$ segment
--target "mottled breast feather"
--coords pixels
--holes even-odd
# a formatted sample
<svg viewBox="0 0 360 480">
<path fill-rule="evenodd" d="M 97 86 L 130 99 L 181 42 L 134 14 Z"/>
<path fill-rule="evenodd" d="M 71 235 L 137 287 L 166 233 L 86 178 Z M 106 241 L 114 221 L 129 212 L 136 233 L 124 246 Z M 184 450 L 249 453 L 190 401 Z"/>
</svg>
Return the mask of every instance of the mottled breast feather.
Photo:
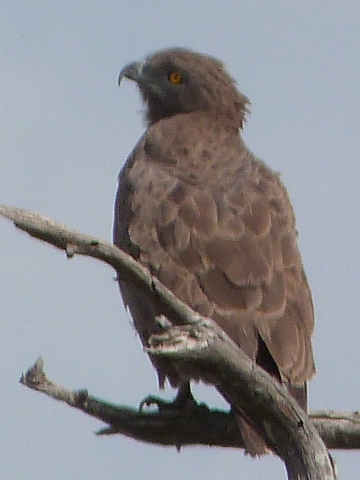
<svg viewBox="0 0 360 480">
<path fill-rule="evenodd" d="M 269 351 L 283 379 L 291 383 L 300 384 L 310 378 L 315 371 L 310 341 L 314 319 L 311 296 L 297 245 L 297 235 L 291 203 L 278 175 L 250 153 L 241 140 L 236 129 L 226 126 L 215 128 L 209 118 L 197 118 L 195 126 L 184 115 L 161 121 L 149 128 L 131 155 L 120 175 L 115 217 L 114 240 L 116 244 L 134 256 L 182 300 L 201 313 L 213 317 L 240 347 L 256 360 L 260 336 Z M 124 295 L 133 316 L 136 327 L 145 343 L 151 331 L 154 315 L 147 319 L 133 315 L 134 303 L 138 304 L 137 295 Z M 177 375 L 169 381 L 175 385 L 181 381 Z M 194 143 L 194 127 L 201 132 Z M 161 373 L 161 378 L 168 376 L 166 371 Z"/>
</svg>

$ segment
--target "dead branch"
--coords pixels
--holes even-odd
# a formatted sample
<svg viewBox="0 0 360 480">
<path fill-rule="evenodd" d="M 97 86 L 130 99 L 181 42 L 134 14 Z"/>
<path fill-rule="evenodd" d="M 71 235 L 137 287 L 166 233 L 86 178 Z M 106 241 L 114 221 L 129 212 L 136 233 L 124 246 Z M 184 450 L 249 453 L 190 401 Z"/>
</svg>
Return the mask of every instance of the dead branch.
<svg viewBox="0 0 360 480">
<path fill-rule="evenodd" d="M 174 324 L 185 324 L 196 322 L 200 317 L 184 303 L 178 300 L 173 293 L 169 290 L 155 277 L 150 274 L 148 270 L 138 263 L 130 256 L 112 244 L 69 228 L 62 224 L 46 217 L 27 210 L 0 205 L 0 215 L 13 221 L 15 226 L 32 236 L 66 252 L 67 258 L 73 258 L 76 254 L 90 257 L 105 262 L 116 270 L 119 277 L 126 282 L 134 284 L 150 298 L 156 298 L 163 310 L 163 314 L 171 319 Z"/>
<path fill-rule="evenodd" d="M 305 413 L 297 404 L 285 388 L 249 359 L 214 322 L 197 314 L 180 301 L 154 277 L 130 257 L 113 245 L 75 231 L 49 219 L 24 210 L 0 206 L 0 214 L 14 221 L 16 226 L 33 236 L 66 251 L 67 257 L 72 257 L 76 254 L 86 255 L 103 261 L 114 267 L 123 280 L 134 283 L 152 298 L 156 297 L 163 308 L 163 314 L 172 321 L 164 326 L 162 333 L 151 338 L 149 350 L 153 355 L 171 356 L 198 369 L 200 379 L 214 385 L 231 404 L 241 408 L 257 427 L 268 444 L 285 462 L 289 479 L 310 480 L 335 479 L 335 473 L 328 454 L 321 438 Z M 65 401 L 73 406 L 88 404 L 88 396 L 83 391 L 74 395 L 66 397 Z M 64 392 L 53 384 L 43 379 L 46 388 L 59 398 Z"/>
<path fill-rule="evenodd" d="M 210 408 L 201 403 L 194 411 L 174 408 L 145 411 L 140 409 L 112 403 L 90 395 L 87 389 L 71 390 L 54 383 L 47 378 L 43 369 L 44 361 L 40 356 L 35 363 L 20 379 L 20 383 L 29 388 L 43 393 L 52 398 L 65 403 L 107 424 L 108 425 L 95 433 L 99 435 L 109 435 L 120 434 L 146 443 L 179 448 L 183 446 L 200 445 L 243 449 L 244 445 L 232 413 Z M 309 413 L 309 417 L 328 449 L 341 449 L 345 450 L 360 449 L 360 417 L 359 412 L 346 412 L 324 411 L 318 410 Z"/>
</svg>

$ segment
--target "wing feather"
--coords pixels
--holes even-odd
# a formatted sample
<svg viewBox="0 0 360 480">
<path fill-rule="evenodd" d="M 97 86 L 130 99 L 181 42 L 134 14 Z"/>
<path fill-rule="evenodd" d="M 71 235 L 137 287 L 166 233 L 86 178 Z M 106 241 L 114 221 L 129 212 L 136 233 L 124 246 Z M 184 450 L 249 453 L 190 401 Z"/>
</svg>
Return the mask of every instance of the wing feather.
<svg viewBox="0 0 360 480">
<path fill-rule="evenodd" d="M 116 211 L 114 238 L 116 244 L 138 254 L 138 258 L 167 286 L 181 299 L 200 312 L 213 317 L 240 347 L 256 360 L 260 343 L 253 339 L 261 338 L 277 366 L 281 376 L 294 384 L 301 384 L 312 376 L 314 368 L 310 339 L 313 327 L 313 310 L 311 296 L 298 249 L 293 211 L 285 189 L 282 185 L 279 177 L 242 147 L 231 161 L 223 161 L 223 169 L 219 168 L 220 138 L 215 149 L 211 149 L 211 143 L 207 144 L 206 174 L 199 169 L 198 162 L 191 160 L 191 145 L 170 155 L 168 164 L 161 149 L 151 137 L 151 129 L 157 125 L 150 128 L 121 174 Z M 127 189 L 131 193 L 126 199 L 121 192 Z M 143 146 L 152 144 L 151 154 Z M 231 149 L 231 145 L 224 144 L 222 150 Z M 172 374 L 169 368 L 161 377 Z M 156 161 L 154 152 L 158 152 L 160 160 Z M 172 152 L 171 144 L 165 152 Z"/>
</svg>

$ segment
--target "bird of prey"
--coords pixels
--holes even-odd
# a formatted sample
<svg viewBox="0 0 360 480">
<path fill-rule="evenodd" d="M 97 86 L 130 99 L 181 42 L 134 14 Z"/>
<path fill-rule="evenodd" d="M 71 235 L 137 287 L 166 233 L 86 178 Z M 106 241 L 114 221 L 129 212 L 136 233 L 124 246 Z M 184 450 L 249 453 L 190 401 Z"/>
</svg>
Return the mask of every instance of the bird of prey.
<svg viewBox="0 0 360 480">
<path fill-rule="evenodd" d="M 181 48 L 170 48 L 148 56 L 144 60 L 126 65 L 119 74 L 119 84 L 124 77 L 137 83 L 145 108 L 147 128 L 130 155 L 120 173 L 115 206 L 114 243 L 142 264 L 180 299 L 202 315 L 212 318 L 251 359 L 285 385 L 305 410 L 307 402 L 306 383 L 315 372 L 311 341 L 314 324 L 314 314 L 311 294 L 298 247 L 294 213 L 286 190 L 278 175 L 248 149 L 240 135 L 250 102 L 237 88 L 236 84 L 220 61 L 212 57 Z M 155 318 L 162 313 L 155 301 L 151 302 L 135 287 L 119 279 L 122 298 L 129 310 L 142 343 L 146 346 L 149 337 L 157 328 Z M 187 390 L 191 374 L 174 361 L 151 357 L 162 388 L 166 379 L 181 392 Z M 240 411 L 235 411 L 248 453 L 259 456 L 267 450 L 265 443 L 248 418 Z"/>
</svg>

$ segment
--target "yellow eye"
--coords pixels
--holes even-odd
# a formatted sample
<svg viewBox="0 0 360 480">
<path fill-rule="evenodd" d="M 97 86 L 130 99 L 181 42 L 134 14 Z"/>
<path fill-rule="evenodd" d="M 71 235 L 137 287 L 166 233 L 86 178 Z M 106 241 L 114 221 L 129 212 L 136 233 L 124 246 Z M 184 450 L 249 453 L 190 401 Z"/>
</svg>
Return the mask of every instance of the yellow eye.
<svg viewBox="0 0 360 480">
<path fill-rule="evenodd" d="M 173 84 L 178 84 L 182 83 L 182 76 L 180 72 L 176 71 L 172 71 L 169 75 L 168 80 Z"/>
</svg>

